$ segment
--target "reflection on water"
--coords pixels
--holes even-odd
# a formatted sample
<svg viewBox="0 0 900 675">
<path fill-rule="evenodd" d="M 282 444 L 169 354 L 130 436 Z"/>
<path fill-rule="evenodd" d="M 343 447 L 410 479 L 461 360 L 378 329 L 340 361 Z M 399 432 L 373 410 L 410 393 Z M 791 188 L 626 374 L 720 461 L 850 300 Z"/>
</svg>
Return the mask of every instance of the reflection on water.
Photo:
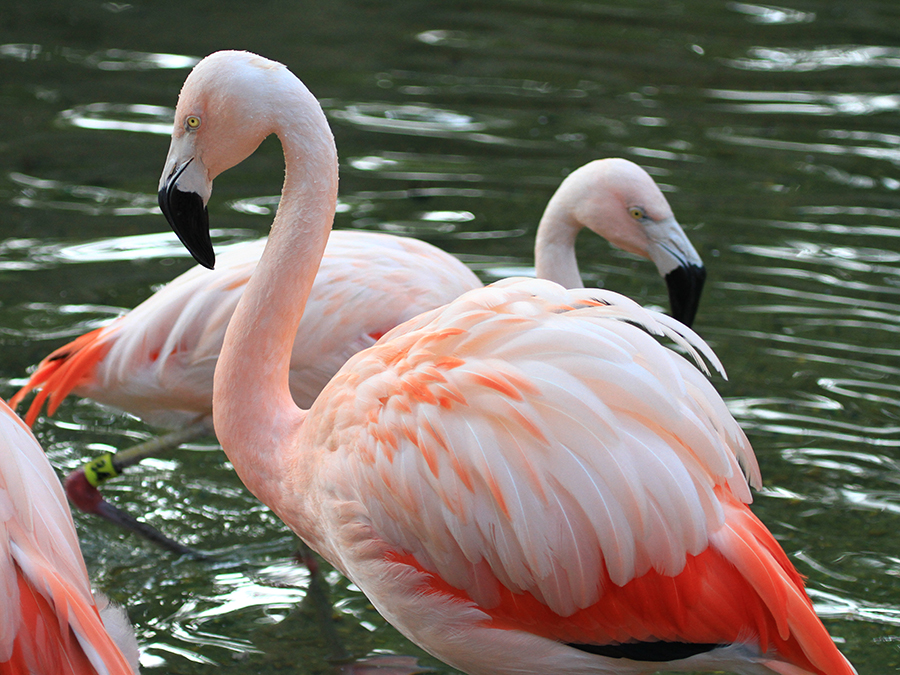
<svg viewBox="0 0 900 675">
<path fill-rule="evenodd" d="M 746 15 L 748 21 L 761 24 L 785 24 L 810 23 L 816 19 L 816 14 L 812 12 L 805 12 L 783 7 L 735 2 L 727 2 L 727 9 Z"/>
<path fill-rule="evenodd" d="M 847 67 L 900 67 L 900 48 L 891 47 L 848 45 L 848 46 L 815 48 L 811 50 L 755 47 L 748 50 L 749 58 L 728 59 L 727 64 L 738 69 L 780 72 L 806 72 Z"/>
<path fill-rule="evenodd" d="M 84 129 L 129 131 L 133 132 L 158 134 L 167 136 L 171 135 L 174 118 L 174 108 L 158 106 L 131 104 L 93 103 L 75 107 L 61 112 L 59 116 L 60 122 Z"/>
<path fill-rule="evenodd" d="M 75 211 L 94 216 L 133 216 L 159 213 L 156 195 L 131 193 L 119 190 L 86 185 L 79 185 L 52 180 L 42 179 L 16 172 L 11 172 L 8 177 L 15 186 L 17 193 L 9 200 L 13 205 L 26 208 L 51 209 L 67 211 Z"/>
<path fill-rule="evenodd" d="M 717 90 L 709 90 L 708 95 L 714 99 L 738 102 L 732 105 L 723 105 L 721 109 L 729 112 L 765 114 L 850 115 L 864 115 L 896 110 L 900 107 L 900 95 L 888 94 L 852 94 L 848 93 L 830 94 L 797 91 L 793 92 L 776 92 Z M 897 139 L 891 139 L 895 145 Z"/>
<path fill-rule="evenodd" d="M 497 3 L 464 11 L 399 2 L 381 11 L 327 4 L 285 12 L 283 4 L 218 3 L 214 22 L 206 10 L 181 3 L 78 5 L 58 10 L 22 4 L 0 31 L 0 62 L 4 70 L 0 132 L 0 193 L 5 215 L 0 240 L 0 331 L 3 395 L 10 396 L 28 368 L 61 343 L 107 322 L 192 264 L 158 212 L 155 193 L 177 93 L 196 56 L 237 45 L 287 62 L 322 99 L 341 157 L 341 192 L 336 225 L 420 236 L 458 255 L 485 280 L 533 273 L 533 233 L 546 200 L 568 171 L 598 156 L 626 156 L 640 163 L 659 181 L 710 270 L 696 329 L 714 345 L 731 379 L 714 381 L 755 445 L 766 485 L 754 505 L 809 581 L 810 596 L 861 674 L 900 669 L 900 491 L 900 351 L 896 340 L 900 303 L 900 135 L 896 127 L 898 49 L 889 33 L 898 16 L 892 1 L 825 2 L 794 7 L 744 2 Z M 99 587 L 128 606 L 142 642 L 144 672 L 332 672 L 312 614 L 305 605 L 307 572 L 293 563 L 295 542 L 278 520 L 245 491 L 211 439 L 135 470 L 104 488 L 111 499 L 176 538 L 216 555 L 214 562 L 179 561 L 76 513 L 88 565 Z M 251 160 L 218 180 L 210 208 L 217 248 L 263 237 L 279 200 L 283 166 L 278 146 L 267 142 Z M 56 467 L 69 472 L 94 453 L 148 438 L 154 433 L 137 420 L 88 401 L 69 400 L 36 430 Z M 339 628 L 355 656 L 372 652 L 423 655 L 384 623 L 356 588 L 332 572 L 329 578 Z M 645 262 L 582 236 L 578 255 L 584 279 L 658 306 L 666 305 L 665 290 Z"/>
<path fill-rule="evenodd" d="M 18 61 L 47 60 L 61 57 L 70 63 L 106 71 L 141 71 L 161 69 L 176 69 L 180 70 L 192 68 L 200 59 L 195 57 L 161 53 L 149 53 L 118 49 L 109 49 L 93 52 L 68 48 L 48 49 L 39 44 L 1 44 L 0 49 L 0 58 L 10 58 Z"/>
<path fill-rule="evenodd" d="M 327 111 L 330 117 L 347 122 L 371 131 L 430 137 L 455 137 L 460 139 L 493 145 L 512 145 L 519 146 L 531 144 L 482 132 L 487 129 L 509 126 L 509 122 L 498 118 L 487 118 L 483 116 L 479 119 L 453 111 L 434 108 L 423 105 L 396 105 L 373 103 L 353 103 L 341 108 L 332 108 Z"/>
</svg>

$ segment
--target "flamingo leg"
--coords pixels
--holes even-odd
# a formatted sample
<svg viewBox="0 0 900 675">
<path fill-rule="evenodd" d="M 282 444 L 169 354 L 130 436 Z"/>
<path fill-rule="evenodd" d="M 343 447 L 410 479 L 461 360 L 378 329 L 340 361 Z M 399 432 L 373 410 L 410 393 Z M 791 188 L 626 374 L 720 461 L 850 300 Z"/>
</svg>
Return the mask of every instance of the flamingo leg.
<svg viewBox="0 0 900 675">
<path fill-rule="evenodd" d="M 147 458 L 163 455 L 188 442 L 212 433 L 211 419 L 207 417 L 184 428 L 115 453 L 106 453 L 86 463 L 71 473 L 64 482 L 68 500 L 81 511 L 98 516 L 122 528 L 134 533 L 171 552 L 200 559 L 211 557 L 171 539 L 152 526 L 135 518 L 104 499 L 98 488 L 104 482 L 117 476 L 127 468 Z"/>
<path fill-rule="evenodd" d="M 309 572 L 309 581 L 307 589 L 306 602 L 310 603 L 329 651 L 328 661 L 332 664 L 336 675 L 413 675 L 435 670 L 429 667 L 420 665 L 416 657 L 409 655 L 387 654 L 377 654 L 356 659 L 346 648 L 335 626 L 333 606 L 331 602 L 329 588 L 321 573 L 321 559 L 300 539 L 295 557 L 299 564 L 303 564 Z"/>
<path fill-rule="evenodd" d="M 309 572 L 309 580 L 306 599 L 313 609 L 330 653 L 327 660 L 336 664 L 351 662 L 352 657 L 345 647 L 334 625 L 333 616 L 334 611 L 332 606 L 328 587 L 320 572 L 320 561 L 316 554 L 300 539 L 295 557 L 298 562 L 306 567 Z"/>
<path fill-rule="evenodd" d="M 136 464 L 147 458 L 160 456 L 172 451 L 184 444 L 214 433 L 210 416 L 204 418 L 186 427 L 152 439 L 115 453 L 106 453 L 88 462 L 82 467 L 89 482 L 96 487 L 110 479 L 116 477 L 127 468 Z"/>
</svg>

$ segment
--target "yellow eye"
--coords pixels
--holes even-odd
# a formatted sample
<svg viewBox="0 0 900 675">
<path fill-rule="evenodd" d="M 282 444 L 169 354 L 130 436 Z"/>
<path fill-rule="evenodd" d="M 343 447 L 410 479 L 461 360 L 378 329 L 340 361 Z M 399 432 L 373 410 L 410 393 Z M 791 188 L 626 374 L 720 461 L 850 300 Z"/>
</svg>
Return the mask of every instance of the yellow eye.
<svg viewBox="0 0 900 675">
<path fill-rule="evenodd" d="M 201 121 L 199 117 L 191 115 L 185 119 L 185 128 L 188 130 L 196 130 L 201 125 Z"/>
<path fill-rule="evenodd" d="M 645 217 L 643 210 L 637 207 L 632 207 L 630 210 L 630 214 L 633 218 L 641 220 Z"/>
</svg>

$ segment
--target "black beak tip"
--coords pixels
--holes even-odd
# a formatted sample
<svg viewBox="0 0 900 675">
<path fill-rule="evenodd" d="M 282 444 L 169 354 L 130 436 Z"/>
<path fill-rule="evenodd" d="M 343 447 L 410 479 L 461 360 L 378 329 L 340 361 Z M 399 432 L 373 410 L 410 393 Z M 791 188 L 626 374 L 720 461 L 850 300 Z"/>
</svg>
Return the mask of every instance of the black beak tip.
<svg viewBox="0 0 900 675">
<path fill-rule="evenodd" d="M 159 206 L 171 227 L 185 247 L 199 264 L 210 269 L 215 267 L 215 255 L 210 237 L 208 212 L 200 195 L 193 192 L 184 192 L 178 189 L 173 179 L 160 189 L 158 196 Z"/>
<path fill-rule="evenodd" d="M 706 267 L 695 265 L 688 265 L 677 268 L 664 277 L 668 288 L 672 316 L 689 327 L 692 325 L 698 309 L 703 287 L 706 277 Z"/>
</svg>

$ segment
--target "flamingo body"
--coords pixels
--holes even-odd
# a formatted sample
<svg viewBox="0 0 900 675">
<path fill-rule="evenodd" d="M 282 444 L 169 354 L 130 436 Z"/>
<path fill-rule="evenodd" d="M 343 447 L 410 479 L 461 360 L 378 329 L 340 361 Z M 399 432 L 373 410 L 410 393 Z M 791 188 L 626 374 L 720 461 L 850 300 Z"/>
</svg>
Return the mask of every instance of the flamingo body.
<svg viewBox="0 0 900 675">
<path fill-rule="evenodd" d="M 4 403 L 0 401 L 0 673 L 31 673 L 39 675 L 124 674 L 137 672 L 137 646 L 124 617 L 116 608 L 106 607 L 102 618 L 91 589 L 69 509 L 61 486 L 41 448 L 27 427 Z M 122 644 L 129 655 L 127 660 L 116 640 Z M 109 635 L 110 630 L 120 633 L 115 640 Z"/>
<path fill-rule="evenodd" d="M 855 671 L 835 647 L 803 590 L 802 581 L 771 534 L 749 511 L 750 483 L 759 486 L 757 463 L 742 431 L 701 371 L 653 336 L 664 336 L 702 366 L 701 356 L 721 371 L 715 355 L 688 327 L 609 291 L 568 290 L 550 281 L 511 279 L 478 289 L 402 324 L 347 362 L 307 411 L 295 406 L 285 382 L 292 339 L 334 216 L 337 187 L 336 151 L 325 117 L 311 93 L 285 67 L 249 53 L 220 51 L 196 65 L 181 91 L 170 149 L 159 186 L 162 210 L 200 263 L 213 263 L 205 209 L 215 175 L 243 160 L 270 133 L 278 133 L 286 152 L 286 181 L 265 252 L 229 325 L 214 379 L 214 425 L 223 448 L 245 484 L 303 538 L 358 585 L 390 622 L 432 654 L 473 675 L 650 673 L 659 670 L 728 670 L 746 675 L 851 675 Z"/>
<path fill-rule="evenodd" d="M 319 448 L 312 483 L 286 484 L 284 500 L 291 505 L 311 494 L 304 508 L 320 533 L 312 544 L 343 570 L 402 632 L 452 665 L 470 673 L 573 672 L 654 672 L 663 656 L 668 669 L 736 669 L 744 660 L 764 664 L 770 651 L 803 666 L 798 672 L 849 672 L 826 669 L 836 650 L 813 611 L 800 578 L 773 537 L 745 506 L 751 497 L 740 463 L 758 486 L 758 468 L 747 440 L 708 381 L 695 367 L 639 329 L 667 334 L 688 350 L 707 348 L 683 329 L 609 292 L 566 292 L 550 284 L 511 280 L 468 294 L 448 306 L 400 326 L 375 347 L 351 359 L 311 408 L 298 445 Z M 276 510 L 290 525 L 295 507 L 275 505 Z M 287 460 L 287 473 L 303 474 Z"/>
<path fill-rule="evenodd" d="M 11 402 L 17 405 L 32 388 L 41 387 L 25 418 L 32 425 L 47 397 L 50 415 L 70 392 L 135 414 L 154 426 L 176 428 L 211 413 L 213 374 L 227 325 L 264 248 L 265 239 L 236 246 L 223 255 L 215 271 L 197 266 L 176 278 L 140 305 L 108 325 L 80 337 L 47 356 Z M 429 244 L 414 239 L 359 231 L 336 231 L 331 234 L 310 301 L 293 346 L 290 378 L 291 390 L 299 406 L 309 406 L 325 384 L 351 355 L 373 344 L 381 335 L 404 321 L 482 284 L 461 261 Z"/>
</svg>

